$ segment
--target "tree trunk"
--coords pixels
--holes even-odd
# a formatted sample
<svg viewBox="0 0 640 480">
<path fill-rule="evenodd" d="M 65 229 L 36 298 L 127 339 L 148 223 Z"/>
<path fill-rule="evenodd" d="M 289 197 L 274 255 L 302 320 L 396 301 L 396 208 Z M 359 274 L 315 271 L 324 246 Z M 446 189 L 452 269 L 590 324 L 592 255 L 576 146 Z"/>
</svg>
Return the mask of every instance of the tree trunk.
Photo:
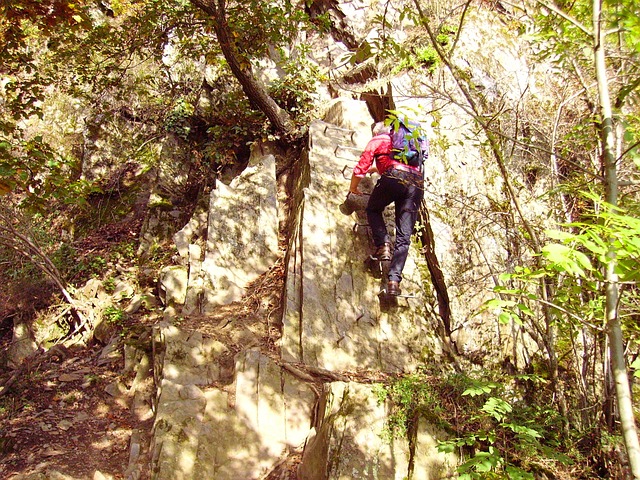
<svg viewBox="0 0 640 480">
<path fill-rule="evenodd" d="M 235 46 L 226 17 L 225 0 L 191 0 L 192 4 L 199 8 L 212 17 L 217 38 L 223 54 L 232 72 L 242 87 L 250 102 L 265 114 L 276 131 L 288 138 L 295 138 L 297 133 L 288 113 L 279 106 L 268 93 L 262 83 L 256 79 L 252 72 L 250 63 L 240 55 Z"/>
<path fill-rule="evenodd" d="M 612 242 L 610 243 L 605 270 L 606 285 L 605 290 L 605 309 L 607 332 L 610 342 L 610 362 L 615 385 L 621 428 L 632 474 L 636 479 L 640 479 L 640 446 L 634 417 L 631 393 L 624 354 L 624 344 L 621 324 L 617 311 L 619 297 L 617 284 L 618 278 L 615 272 L 616 262 L 616 252 Z M 605 33 L 601 27 L 602 7 L 602 0 L 593 0 L 593 32 L 594 56 L 601 114 L 601 129 L 605 176 L 605 200 L 612 206 L 617 206 L 618 186 L 612 108 L 609 94 L 605 58 Z"/>
<path fill-rule="evenodd" d="M 428 210 L 424 202 L 419 211 L 419 218 L 423 228 L 421 231 L 421 239 L 423 251 L 435 290 L 438 303 L 438 308 L 440 316 L 443 322 L 444 332 L 447 338 L 451 337 L 451 318 L 450 301 L 447 288 L 441 268 L 435 252 L 435 243 Z"/>
</svg>

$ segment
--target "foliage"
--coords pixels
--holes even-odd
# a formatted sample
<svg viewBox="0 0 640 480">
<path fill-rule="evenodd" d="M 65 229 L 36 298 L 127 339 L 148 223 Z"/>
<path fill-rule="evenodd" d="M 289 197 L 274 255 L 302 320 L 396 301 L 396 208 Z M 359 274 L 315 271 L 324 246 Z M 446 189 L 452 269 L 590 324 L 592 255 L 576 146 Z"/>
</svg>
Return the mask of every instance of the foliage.
<svg viewBox="0 0 640 480">
<path fill-rule="evenodd" d="M 39 208 L 48 203 L 52 197 L 66 201 L 83 192 L 87 184 L 78 180 L 74 170 L 76 165 L 56 153 L 42 135 L 27 134 L 24 121 L 33 116 L 42 117 L 42 104 L 47 88 L 55 82 L 56 78 L 51 68 L 46 66 L 49 59 L 46 48 L 47 42 L 55 43 L 66 35 L 79 32 L 86 26 L 88 19 L 86 10 L 82 3 L 58 2 L 32 2 L 28 0 L 17 0 L 3 3 L 0 18 L 0 71 L 5 76 L 0 88 L 3 93 L 4 101 L 0 110 L 0 194 L 15 191 L 31 197 L 31 204 Z"/>
<path fill-rule="evenodd" d="M 514 151 L 528 161 L 537 147 L 550 154 L 554 170 L 550 180 L 563 186 L 545 193 L 560 220 L 571 218 L 577 222 L 567 227 L 583 232 L 582 225 L 599 224 L 590 214 L 590 202 L 600 206 L 599 201 L 577 199 L 576 186 L 601 181 L 603 195 L 616 196 L 618 171 L 626 182 L 620 184 L 626 203 L 637 200 L 637 189 L 629 188 L 637 180 L 635 118 L 638 94 L 638 62 L 625 37 L 635 35 L 621 27 L 621 18 L 636 16 L 629 1 L 614 5 L 606 3 L 601 18 L 593 11 L 601 2 L 580 1 L 564 4 L 545 2 L 515 4 L 525 15 L 522 25 L 536 42 L 531 45 L 537 61 L 549 66 L 540 82 L 558 86 L 547 98 L 551 122 L 540 121 L 528 116 L 528 102 L 521 100 L 511 103 L 502 95 L 489 95 L 477 89 L 470 72 L 457 61 L 463 53 L 439 47 L 437 24 L 452 20 L 445 14 L 426 17 L 417 0 L 413 4 L 423 17 L 419 19 L 460 90 L 448 98 L 457 103 L 463 97 L 463 108 L 471 112 L 485 135 L 500 172 L 509 201 L 505 213 L 517 221 L 514 245 L 525 245 L 532 256 L 514 254 L 511 244 L 506 250 L 518 260 L 505 266 L 506 274 L 494 276 L 497 296 L 484 306 L 498 311 L 501 323 L 516 321 L 515 331 L 522 332 L 524 341 L 514 347 L 525 351 L 525 367 L 544 375 L 556 391 L 556 403 L 566 422 L 565 431 L 598 429 L 603 407 L 610 427 L 617 414 L 607 406 L 614 402 L 608 398 L 611 371 L 616 377 L 616 388 L 628 384 L 619 373 L 626 371 L 619 360 L 624 354 L 611 355 L 614 365 L 609 371 L 602 371 L 603 318 L 607 318 L 610 347 L 621 353 L 623 345 L 616 325 L 617 307 L 613 293 L 615 282 L 602 267 L 618 261 L 616 253 L 626 240 L 607 231 L 600 231 L 573 241 L 578 243 L 578 248 L 564 242 L 543 246 L 538 229 L 520 205 L 521 195 L 512 187 L 522 182 L 514 166 Z M 528 356 L 527 341 L 536 342 L 546 365 Z M 625 411 L 624 424 L 629 425 L 628 395 L 618 394 L 619 412 Z M 616 267 L 622 277 L 632 275 L 626 270 L 627 254 L 622 252 L 620 259 L 623 265 Z M 638 439 L 633 428 L 624 428 L 625 438 Z M 607 100 L 609 88 L 615 100 L 613 115 Z M 627 294 L 621 301 L 628 303 L 632 296 Z M 489 265 L 490 272 L 496 272 L 496 265 Z M 595 25 L 595 19 L 603 19 L 602 25 Z M 635 280 L 630 281 L 631 290 L 635 290 Z M 605 245 L 605 253 L 595 251 Z M 627 258 L 632 264 L 635 253 Z M 600 30 L 607 36 L 597 37 Z M 462 29 L 464 16 L 459 16 Z"/>
<path fill-rule="evenodd" d="M 397 43 L 393 38 L 370 38 L 362 43 L 356 51 L 346 56 L 345 61 L 354 66 L 364 62 L 372 62 L 382 71 L 388 70 L 391 75 L 397 75 L 405 71 L 410 70 L 420 74 L 432 74 L 442 65 L 435 49 L 421 38 L 416 38 L 414 42 Z M 439 42 L 446 46 L 452 40 L 450 34 L 441 33 L 439 37 Z"/>
<path fill-rule="evenodd" d="M 616 272 L 622 284 L 635 285 L 640 278 L 637 267 L 640 257 L 640 220 L 634 215 L 629 215 L 628 211 L 599 202 L 598 207 L 593 213 L 584 216 L 584 221 L 561 225 L 562 230 L 550 230 L 546 232 L 551 241 L 544 246 L 541 254 L 545 261 L 543 268 L 535 270 L 523 267 L 517 268 L 514 273 L 500 275 L 503 281 L 521 280 L 527 283 L 543 276 L 553 278 L 562 273 L 564 293 L 560 291 L 557 296 L 565 313 L 571 313 L 573 318 L 580 318 L 586 320 L 589 326 L 595 318 L 602 318 L 602 299 L 596 300 L 603 295 L 601 285 L 604 280 L 601 266 L 606 263 L 610 244 L 615 247 L 617 258 Z M 519 301 L 496 298 L 485 303 L 485 308 L 498 308 L 502 310 L 500 319 L 506 321 L 511 319 L 520 322 L 520 314 L 533 315 L 533 309 Z M 518 296 L 535 301 L 540 300 L 536 295 L 525 289 L 514 289 L 498 286 L 493 290 L 502 296 Z M 593 195 L 587 194 L 586 198 L 597 201 Z M 582 300 L 590 298 L 591 302 L 585 304 Z M 572 303 L 572 298 L 578 302 Z"/>
<path fill-rule="evenodd" d="M 12 191 L 22 198 L 21 205 L 34 211 L 41 211 L 46 208 L 50 209 L 52 200 L 64 204 L 74 203 L 82 207 L 85 197 L 96 189 L 89 181 L 78 178 L 75 162 L 64 158 L 54 152 L 49 144 L 39 135 L 29 139 L 21 138 L 22 134 L 19 129 L 9 133 L 13 138 L 4 137 L 0 144 L 0 190 L 6 194 Z"/>
<path fill-rule="evenodd" d="M 410 374 L 387 386 L 377 385 L 376 392 L 379 403 L 390 401 L 392 405 L 392 412 L 388 415 L 384 433 L 384 437 L 389 440 L 400 437 L 407 437 L 411 429 L 416 426 L 419 418 L 427 418 L 431 421 L 436 421 L 440 418 L 441 410 L 437 404 L 435 393 L 425 374 L 420 373 Z"/>
<path fill-rule="evenodd" d="M 46 121 L 43 105 L 52 92 L 65 93 L 79 102 L 84 116 L 99 125 L 103 123 L 122 124 L 133 120 L 144 126 L 131 131 L 131 143 L 122 142 L 133 158 L 162 129 L 175 134 L 197 151 L 205 150 L 203 156 L 196 156 L 194 175 L 202 179 L 217 166 L 235 162 L 247 143 L 265 133 L 264 117 L 255 111 L 239 91 L 237 82 L 220 73 L 212 80 L 224 95 L 216 95 L 218 104 L 203 110 L 198 103 L 206 64 L 219 73 L 226 65 L 215 40 L 210 18 L 205 18 L 188 2 L 172 2 L 164 0 L 136 0 L 115 2 L 109 6 L 80 3 L 14 0 L 3 5 L 4 16 L 0 29 L 1 71 L 9 74 L 1 86 L 6 99 L 0 110 L 0 192 L 17 192 L 28 207 L 41 208 L 54 198 L 62 203 L 81 204 L 97 188 L 81 176 L 79 158 L 61 153 L 62 136 L 32 135 L 26 122 L 35 115 Z M 237 37 L 242 32 L 241 52 L 250 62 L 268 57 L 273 46 L 289 45 L 298 37 L 300 28 L 313 28 L 303 10 L 290 2 L 276 3 L 253 2 L 251 10 L 244 4 L 229 4 L 227 15 L 230 27 Z M 285 60 L 284 67 L 289 72 L 286 80 L 274 85 L 274 91 L 285 108 L 292 108 L 302 124 L 313 105 L 314 76 L 313 67 L 299 68 L 308 52 L 301 51 Z M 216 129 L 224 131 L 225 135 L 215 135 Z"/>
<path fill-rule="evenodd" d="M 459 478 L 511 478 L 532 479 L 543 464 L 547 470 L 552 464 L 559 472 L 580 458 L 578 453 L 565 447 L 559 433 L 561 422 L 558 413 L 545 404 L 543 395 L 537 396 L 537 403 L 524 402 L 528 390 L 534 388 L 542 391 L 546 382 L 541 377 L 534 375 L 516 375 L 510 378 L 503 376 L 500 380 L 462 375 L 428 375 L 425 369 L 413 374 L 406 375 L 391 384 L 377 387 L 378 402 L 390 402 L 390 411 L 385 428 L 384 436 L 389 440 L 401 437 L 409 438 L 414 435 L 419 419 L 423 419 L 447 433 L 450 438 L 439 442 L 438 449 L 443 452 L 461 454 L 467 458 L 458 468 Z"/>
<path fill-rule="evenodd" d="M 168 114 L 165 121 L 165 128 L 179 137 L 186 141 L 191 133 L 191 126 L 190 119 L 194 116 L 195 108 L 191 103 L 184 99 L 180 99 Z"/>
<path fill-rule="evenodd" d="M 546 245 L 543 251 L 549 269 L 565 274 L 567 286 L 575 297 L 592 299 L 588 304 L 580 304 L 583 310 L 576 311 L 575 315 L 583 318 L 588 322 L 592 319 L 602 318 L 603 293 L 600 286 L 604 280 L 602 272 L 602 265 L 606 265 L 612 246 L 616 253 L 616 273 L 623 287 L 619 305 L 619 315 L 629 335 L 629 340 L 632 345 L 638 342 L 636 322 L 624 320 L 634 318 L 640 307 L 635 289 L 640 278 L 637 266 L 640 259 L 640 221 L 636 215 L 629 215 L 629 211 L 599 202 L 596 211 L 582 222 L 575 222 L 564 225 L 565 230 L 557 230 L 548 232 L 551 238 L 557 240 Z M 572 308 L 568 299 L 563 304 L 566 310 Z"/>
<path fill-rule="evenodd" d="M 282 66 L 285 75 L 275 80 L 269 87 L 269 91 L 278 104 L 292 114 L 293 119 L 301 126 L 305 126 L 310 122 L 316 100 L 315 94 L 318 82 L 321 78 L 318 67 L 307 59 L 311 48 L 307 45 L 300 45 L 291 55 L 287 56 L 282 48 L 279 53 L 280 57 L 284 59 Z"/>
<path fill-rule="evenodd" d="M 238 43 L 241 53 L 250 58 L 262 58 L 269 57 L 269 49 L 273 47 L 287 46 L 298 38 L 301 30 L 312 28 L 304 11 L 296 4 L 288 0 L 280 2 L 265 2 L 257 0 L 246 1 L 228 5 L 227 11 L 229 26 L 236 36 L 242 35 L 243 41 Z"/>
<path fill-rule="evenodd" d="M 485 302 L 485 308 L 498 309 L 500 320 L 504 322 L 512 320 L 520 324 L 534 322 L 541 305 L 546 304 L 552 308 L 554 324 L 557 329 L 555 347 L 559 356 L 564 359 L 562 364 L 566 371 L 577 370 L 573 374 L 578 381 L 569 381 L 563 388 L 576 407 L 583 406 L 583 414 L 577 415 L 578 409 L 571 409 L 568 420 L 582 431 L 597 428 L 600 418 L 601 391 L 590 375 L 596 373 L 598 360 L 592 356 L 604 331 L 605 301 L 603 266 L 607 261 L 610 245 L 615 248 L 617 259 L 616 272 L 622 285 L 618 311 L 627 339 L 627 347 L 632 357 L 637 357 L 640 346 L 637 324 L 633 320 L 640 310 L 640 302 L 636 290 L 638 279 L 637 265 L 640 258 L 640 222 L 634 213 L 638 209 L 625 210 L 602 203 L 593 194 L 584 194 L 593 206 L 590 213 L 584 213 L 582 221 L 561 225 L 562 229 L 547 231 L 549 240 L 540 253 L 542 262 L 538 268 L 516 267 L 513 273 L 500 275 L 501 284 L 495 287 L 497 298 Z M 543 300 L 534 287 L 541 277 L 557 283 L 553 299 Z M 592 409 L 584 409 L 584 405 L 591 405 Z"/>
<path fill-rule="evenodd" d="M 424 69 L 429 74 L 433 74 L 440 65 L 440 62 L 436 51 L 431 47 L 420 47 L 422 48 L 417 48 L 410 54 L 403 57 L 400 60 L 394 68 L 392 73 L 396 74 L 409 69 L 419 71 Z"/>
<path fill-rule="evenodd" d="M 605 264 L 612 244 L 616 252 L 617 261 L 616 266 L 616 272 L 621 282 L 626 283 L 634 283 L 640 280 L 640 273 L 637 268 L 640 257 L 640 221 L 637 217 L 628 215 L 624 210 L 603 203 L 601 209 L 593 215 L 590 222 L 576 222 L 564 225 L 570 232 L 563 230 L 548 231 L 550 237 L 561 242 L 548 244 L 542 252 L 551 266 L 576 278 L 581 278 L 593 281 L 602 281 L 602 273 L 596 266 Z M 596 261 L 595 265 L 590 261 L 591 257 Z"/>
<path fill-rule="evenodd" d="M 529 33 L 535 40 L 535 47 L 538 59 L 552 65 L 575 84 L 577 89 L 581 89 L 584 99 L 592 105 L 597 104 L 598 94 L 594 84 L 587 80 L 595 78 L 593 55 L 593 39 L 589 32 L 592 22 L 592 6 L 590 0 L 581 0 L 564 6 L 563 16 L 543 3 L 529 26 Z M 636 8 L 631 1 L 626 0 L 621 2 L 605 2 L 602 11 L 603 31 L 607 32 L 607 48 L 616 54 L 608 54 L 606 59 L 610 73 L 618 80 L 609 83 L 615 102 L 614 106 L 621 122 L 625 125 L 625 143 L 632 147 L 623 152 L 623 157 L 635 157 L 635 147 L 638 141 L 638 128 L 636 108 L 625 109 L 637 102 L 640 91 L 640 66 L 636 52 L 637 47 L 640 43 L 640 27 L 638 23 Z M 597 128 L 601 119 L 595 118 L 588 118 L 577 124 L 575 128 L 588 125 Z M 591 146 L 601 140 L 600 135 L 590 134 Z M 621 173 L 626 173 L 623 167 Z"/>
<path fill-rule="evenodd" d="M 10 0 L 0 5 L 0 62 L 2 101 L 0 108 L 0 194 L 42 225 L 33 235 L 64 279 L 71 283 L 107 274 L 106 288 L 114 287 L 107 271 L 112 261 L 134 262 L 136 241 L 118 239 L 108 248 L 82 248 L 76 240 L 63 235 L 55 216 L 74 218 L 74 236 L 84 236 L 130 213 L 137 190 L 114 188 L 106 178 L 90 180 L 81 171 L 91 143 L 107 134 L 118 139 L 116 153 L 150 169 L 158 159 L 151 146 L 171 134 L 191 155 L 183 167 L 195 184 L 207 183 L 222 167 L 247 160 L 250 142 L 273 133 L 264 115 L 249 102 L 221 55 L 214 33 L 214 20 L 185 1 L 151 0 L 115 0 L 109 3 L 59 0 Z M 562 225 L 532 263 L 524 258 L 500 277 L 495 298 L 485 304 L 485 310 L 496 310 L 501 323 L 514 322 L 533 340 L 557 352 L 571 408 L 569 441 L 580 440 L 583 432 L 598 430 L 602 400 L 598 373 L 580 378 L 581 371 L 596 372 L 604 309 L 602 268 L 612 244 L 617 253 L 617 269 L 623 293 L 619 307 L 636 376 L 640 370 L 638 328 L 634 321 L 640 310 L 637 290 L 639 250 L 636 192 L 625 189 L 625 211 L 601 205 L 596 198 L 578 199 L 574 188 L 598 177 L 599 114 L 593 107 L 598 94 L 589 82 L 593 75 L 591 41 L 577 23 L 564 20 L 547 8 L 527 9 L 536 13 L 526 32 L 535 40 L 538 59 L 554 66 L 545 77 L 564 86 L 556 98 L 532 113 L 530 104 L 506 105 L 490 104 L 477 118 L 492 118 L 492 132 L 501 129 L 501 145 L 506 153 L 512 125 L 523 123 L 528 131 L 513 136 L 528 149 L 539 148 L 546 165 L 549 150 L 559 157 L 561 188 L 547 193 L 554 204 L 561 194 L 573 200 L 573 222 Z M 426 418 L 453 436 L 441 449 L 461 451 L 468 456 L 460 471 L 469 478 L 499 476 L 530 478 L 539 462 L 564 460 L 560 453 L 582 460 L 559 445 L 563 421 L 545 384 L 553 352 L 535 354 L 526 366 L 538 375 L 507 379 L 454 376 L 435 380 L 422 371 L 379 389 L 380 398 L 393 404 L 386 435 L 409 437 L 419 418 Z M 299 126 L 305 126 L 314 115 L 316 84 L 324 80 L 315 64 L 308 60 L 309 46 L 300 44 L 301 32 L 314 28 L 326 33 L 335 29 L 330 13 L 316 16 L 312 27 L 303 8 L 291 2 L 250 2 L 227 2 L 229 27 L 244 66 L 258 72 L 267 58 L 286 74 L 268 85 L 268 92 Z M 614 91 L 616 117 L 624 127 L 619 165 L 629 185 L 638 180 L 640 124 L 637 106 L 640 71 L 637 54 L 640 49 L 640 26 L 634 1 L 605 2 L 606 30 L 617 34 L 609 37 L 609 71 L 620 73 L 610 84 Z M 430 75 L 443 65 L 438 51 L 450 52 L 458 29 L 448 26 L 456 11 L 436 22 L 434 41 L 407 27 L 408 40 L 401 43 L 388 34 L 393 22 L 418 18 L 413 6 L 393 18 L 382 14 L 375 19 L 378 35 L 370 35 L 347 59 L 354 66 L 366 65 L 376 69 L 379 78 L 408 71 L 419 76 Z M 5 278 L 42 278 L 41 272 L 4 248 L 0 253 Z M 62 101 L 80 126 L 76 132 L 48 129 L 53 122 L 46 108 Z M 562 5 L 577 22 L 590 26 L 589 2 L 582 0 Z M 150 251 L 151 268 L 169 260 L 168 249 L 154 244 Z M 553 144 L 549 138 L 556 125 L 542 124 L 558 110 L 558 137 Z M 511 203 L 496 200 L 497 212 L 511 219 Z M 104 313 L 114 323 L 123 322 L 122 311 L 114 307 Z M 551 298 L 543 298 L 539 289 L 541 279 L 553 286 Z M 550 323 L 544 324 L 541 305 L 551 305 Z M 581 101 L 579 107 L 565 104 L 577 92 Z M 508 225 L 515 238 L 522 227 Z M 529 232 L 512 241 L 524 242 Z M 531 383 L 540 389 L 532 396 Z M 578 391 L 583 382 L 590 391 Z"/>
<path fill-rule="evenodd" d="M 406 49 L 406 47 L 398 48 L 399 60 L 393 68 L 392 73 L 397 74 L 407 70 L 413 70 L 419 73 L 426 73 L 430 76 L 442 66 L 440 58 L 434 46 L 428 43 L 426 45 L 424 39 L 418 37 L 417 42 L 407 42 L 411 46 Z M 456 33 L 456 29 L 445 24 L 442 27 L 436 38 L 439 45 L 446 48 L 450 46 Z"/>
<path fill-rule="evenodd" d="M 125 313 L 120 309 L 116 307 L 112 306 L 105 307 L 104 317 L 108 323 L 118 325 L 122 325 L 125 319 Z"/>
</svg>

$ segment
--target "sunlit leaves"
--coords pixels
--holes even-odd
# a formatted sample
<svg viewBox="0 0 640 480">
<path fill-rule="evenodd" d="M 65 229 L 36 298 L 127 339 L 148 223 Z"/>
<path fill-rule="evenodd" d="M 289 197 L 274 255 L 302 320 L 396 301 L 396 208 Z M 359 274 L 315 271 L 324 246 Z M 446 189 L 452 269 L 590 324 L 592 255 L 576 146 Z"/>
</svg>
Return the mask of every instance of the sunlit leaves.
<svg viewBox="0 0 640 480">
<path fill-rule="evenodd" d="M 475 380 L 471 380 L 471 385 L 464 390 L 462 394 L 464 396 L 468 395 L 472 397 L 483 395 L 491 392 L 495 389 L 500 385 L 494 382 Z"/>
<path fill-rule="evenodd" d="M 465 423 L 465 432 L 451 439 L 437 443 L 440 452 L 472 452 L 457 469 L 460 479 L 498 478 L 519 478 L 534 479 L 533 475 L 526 466 L 527 461 L 541 455 L 550 460 L 563 462 L 568 459 L 545 444 L 551 439 L 545 437 L 550 432 L 543 427 L 544 422 L 538 423 L 530 410 L 521 402 L 513 401 L 517 396 L 509 398 L 505 390 L 513 392 L 503 384 L 482 379 L 464 378 L 467 386 L 461 396 L 473 397 L 471 404 L 476 412 Z M 525 379 L 541 385 L 545 381 L 537 376 L 529 376 Z M 543 414 L 555 416 L 556 412 L 548 411 Z"/>
<path fill-rule="evenodd" d="M 544 254 L 550 265 L 554 268 L 572 275 L 583 277 L 590 275 L 601 278 L 599 271 L 592 263 L 590 258 L 596 259 L 600 265 L 608 263 L 608 253 L 615 250 L 617 261 L 617 273 L 622 281 L 637 281 L 640 277 L 638 267 L 640 260 L 640 219 L 626 214 L 619 210 L 603 206 L 604 210 L 593 218 L 593 222 L 587 223 L 573 223 L 567 225 L 574 233 L 555 231 L 548 231 L 549 236 L 562 241 L 562 243 L 551 243 L 544 247 Z"/>
<path fill-rule="evenodd" d="M 21 141 L 12 145 L 6 141 L 0 142 L 0 191 L 6 194 L 12 192 L 17 194 L 17 198 L 22 198 L 22 207 L 27 207 L 35 211 L 51 208 L 53 199 L 65 204 L 73 203 L 78 204 L 82 203 L 85 196 L 93 187 L 90 183 L 75 177 L 74 170 L 74 162 L 59 156 L 41 136 L 37 136 L 31 139 Z"/>
<path fill-rule="evenodd" d="M 508 414 L 512 412 L 512 408 L 510 404 L 502 399 L 497 397 L 489 397 L 485 403 L 482 408 L 482 411 L 486 412 L 496 420 L 500 422 L 504 420 Z"/>
<path fill-rule="evenodd" d="M 640 219 L 626 211 L 599 203 L 597 198 L 589 195 L 590 199 L 598 204 L 598 213 L 585 217 L 585 221 L 563 225 L 564 230 L 550 230 L 546 232 L 550 241 L 543 247 L 541 255 L 544 260 L 540 268 L 534 270 L 527 267 L 517 267 L 513 273 L 499 275 L 502 283 L 494 288 L 496 297 L 485 302 L 480 311 L 493 311 L 502 323 L 513 321 L 519 324 L 527 317 L 536 316 L 534 305 L 542 303 L 542 299 L 530 289 L 541 276 L 556 280 L 557 286 L 552 303 L 546 302 L 558 315 L 558 326 L 561 330 L 575 322 L 579 325 L 588 325 L 596 329 L 604 313 L 604 298 L 602 291 L 605 279 L 604 268 L 615 251 L 615 270 L 620 283 L 634 285 L 640 280 Z M 632 288 L 621 297 L 620 312 L 637 309 L 638 300 Z"/>
<path fill-rule="evenodd" d="M 0 24 L 6 22 L 12 26 L 3 25 L 0 31 L 5 35 L 16 35 L 19 29 L 25 28 L 23 22 L 29 22 L 46 33 L 50 32 L 64 24 L 70 26 L 89 21 L 86 9 L 86 1 L 80 0 L 5 0 L 0 8 L 1 17 Z"/>
<path fill-rule="evenodd" d="M 280 57 L 287 60 L 283 61 L 282 68 L 286 74 L 272 82 L 269 87 L 270 94 L 282 109 L 283 108 L 288 111 L 296 123 L 303 125 L 310 120 L 310 116 L 314 106 L 316 87 L 317 83 L 320 79 L 320 74 L 316 66 L 310 62 L 306 61 L 304 55 L 296 56 L 292 55 L 287 58 L 283 50 Z"/>
<path fill-rule="evenodd" d="M 640 18 L 638 15 L 638 3 L 634 0 L 608 0 L 604 2 L 605 7 L 611 14 L 612 21 L 616 23 L 624 33 L 622 37 L 628 47 L 640 53 Z"/>
<path fill-rule="evenodd" d="M 576 250 L 569 246 L 561 244 L 548 244 L 542 248 L 542 255 L 556 268 L 561 271 L 564 271 L 570 274 L 582 277 L 586 275 L 585 270 L 593 270 L 591 263 L 586 255 L 581 252 Z"/>
<path fill-rule="evenodd" d="M 287 0 L 277 2 L 252 0 L 247 2 L 230 3 L 227 9 L 228 23 L 232 32 L 236 32 L 239 38 L 236 46 L 240 52 L 252 58 L 268 57 L 270 48 L 289 44 L 299 36 L 300 31 L 309 27 L 308 18 L 303 9 Z"/>
<path fill-rule="evenodd" d="M 522 326 L 522 320 L 523 316 L 534 316 L 534 312 L 531 309 L 525 302 L 528 299 L 536 298 L 522 290 L 515 289 L 511 289 L 498 285 L 493 290 L 500 296 L 484 302 L 478 313 L 488 310 L 496 312 L 498 319 L 501 323 L 506 324 L 512 321 Z"/>
</svg>

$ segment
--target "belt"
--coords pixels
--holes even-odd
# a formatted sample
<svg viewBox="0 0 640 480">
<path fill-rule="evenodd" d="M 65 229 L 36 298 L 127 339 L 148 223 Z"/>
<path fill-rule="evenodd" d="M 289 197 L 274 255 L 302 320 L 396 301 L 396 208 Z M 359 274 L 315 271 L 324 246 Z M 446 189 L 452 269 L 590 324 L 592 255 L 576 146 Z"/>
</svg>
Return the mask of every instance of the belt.
<svg viewBox="0 0 640 480">
<path fill-rule="evenodd" d="M 422 174 L 417 170 L 416 169 L 403 164 L 395 164 L 390 168 L 402 171 L 407 172 L 420 176 L 422 176 Z"/>
</svg>

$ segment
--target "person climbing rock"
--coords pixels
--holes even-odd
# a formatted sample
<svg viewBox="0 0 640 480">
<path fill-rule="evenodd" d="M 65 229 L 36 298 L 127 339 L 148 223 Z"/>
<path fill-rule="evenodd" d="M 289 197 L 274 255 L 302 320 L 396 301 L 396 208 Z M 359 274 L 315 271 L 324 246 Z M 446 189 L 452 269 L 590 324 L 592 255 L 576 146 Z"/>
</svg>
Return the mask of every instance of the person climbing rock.
<svg viewBox="0 0 640 480">
<path fill-rule="evenodd" d="M 426 157 L 428 146 L 426 140 L 410 133 L 404 125 L 410 123 L 413 129 L 420 127 L 412 122 L 400 122 L 396 119 L 390 122 L 393 127 L 382 122 L 375 123 L 372 131 L 373 136 L 363 151 L 357 164 L 353 170 L 349 189 L 349 193 L 359 195 L 363 194 L 358 187 L 362 179 L 369 173 L 377 171 L 380 176 L 367 203 L 366 212 L 376 250 L 372 257 L 381 261 L 390 261 L 386 294 L 395 296 L 401 293 L 400 284 L 421 202 L 424 194 L 424 178 L 422 172 L 422 159 Z M 405 136 L 419 148 L 420 162 L 413 162 L 416 166 L 404 162 L 396 147 L 396 138 L 400 129 Z M 394 202 L 395 214 L 395 244 L 392 250 L 391 240 L 383 218 L 383 210 Z M 405 152 L 410 149 L 404 146 Z"/>
</svg>

